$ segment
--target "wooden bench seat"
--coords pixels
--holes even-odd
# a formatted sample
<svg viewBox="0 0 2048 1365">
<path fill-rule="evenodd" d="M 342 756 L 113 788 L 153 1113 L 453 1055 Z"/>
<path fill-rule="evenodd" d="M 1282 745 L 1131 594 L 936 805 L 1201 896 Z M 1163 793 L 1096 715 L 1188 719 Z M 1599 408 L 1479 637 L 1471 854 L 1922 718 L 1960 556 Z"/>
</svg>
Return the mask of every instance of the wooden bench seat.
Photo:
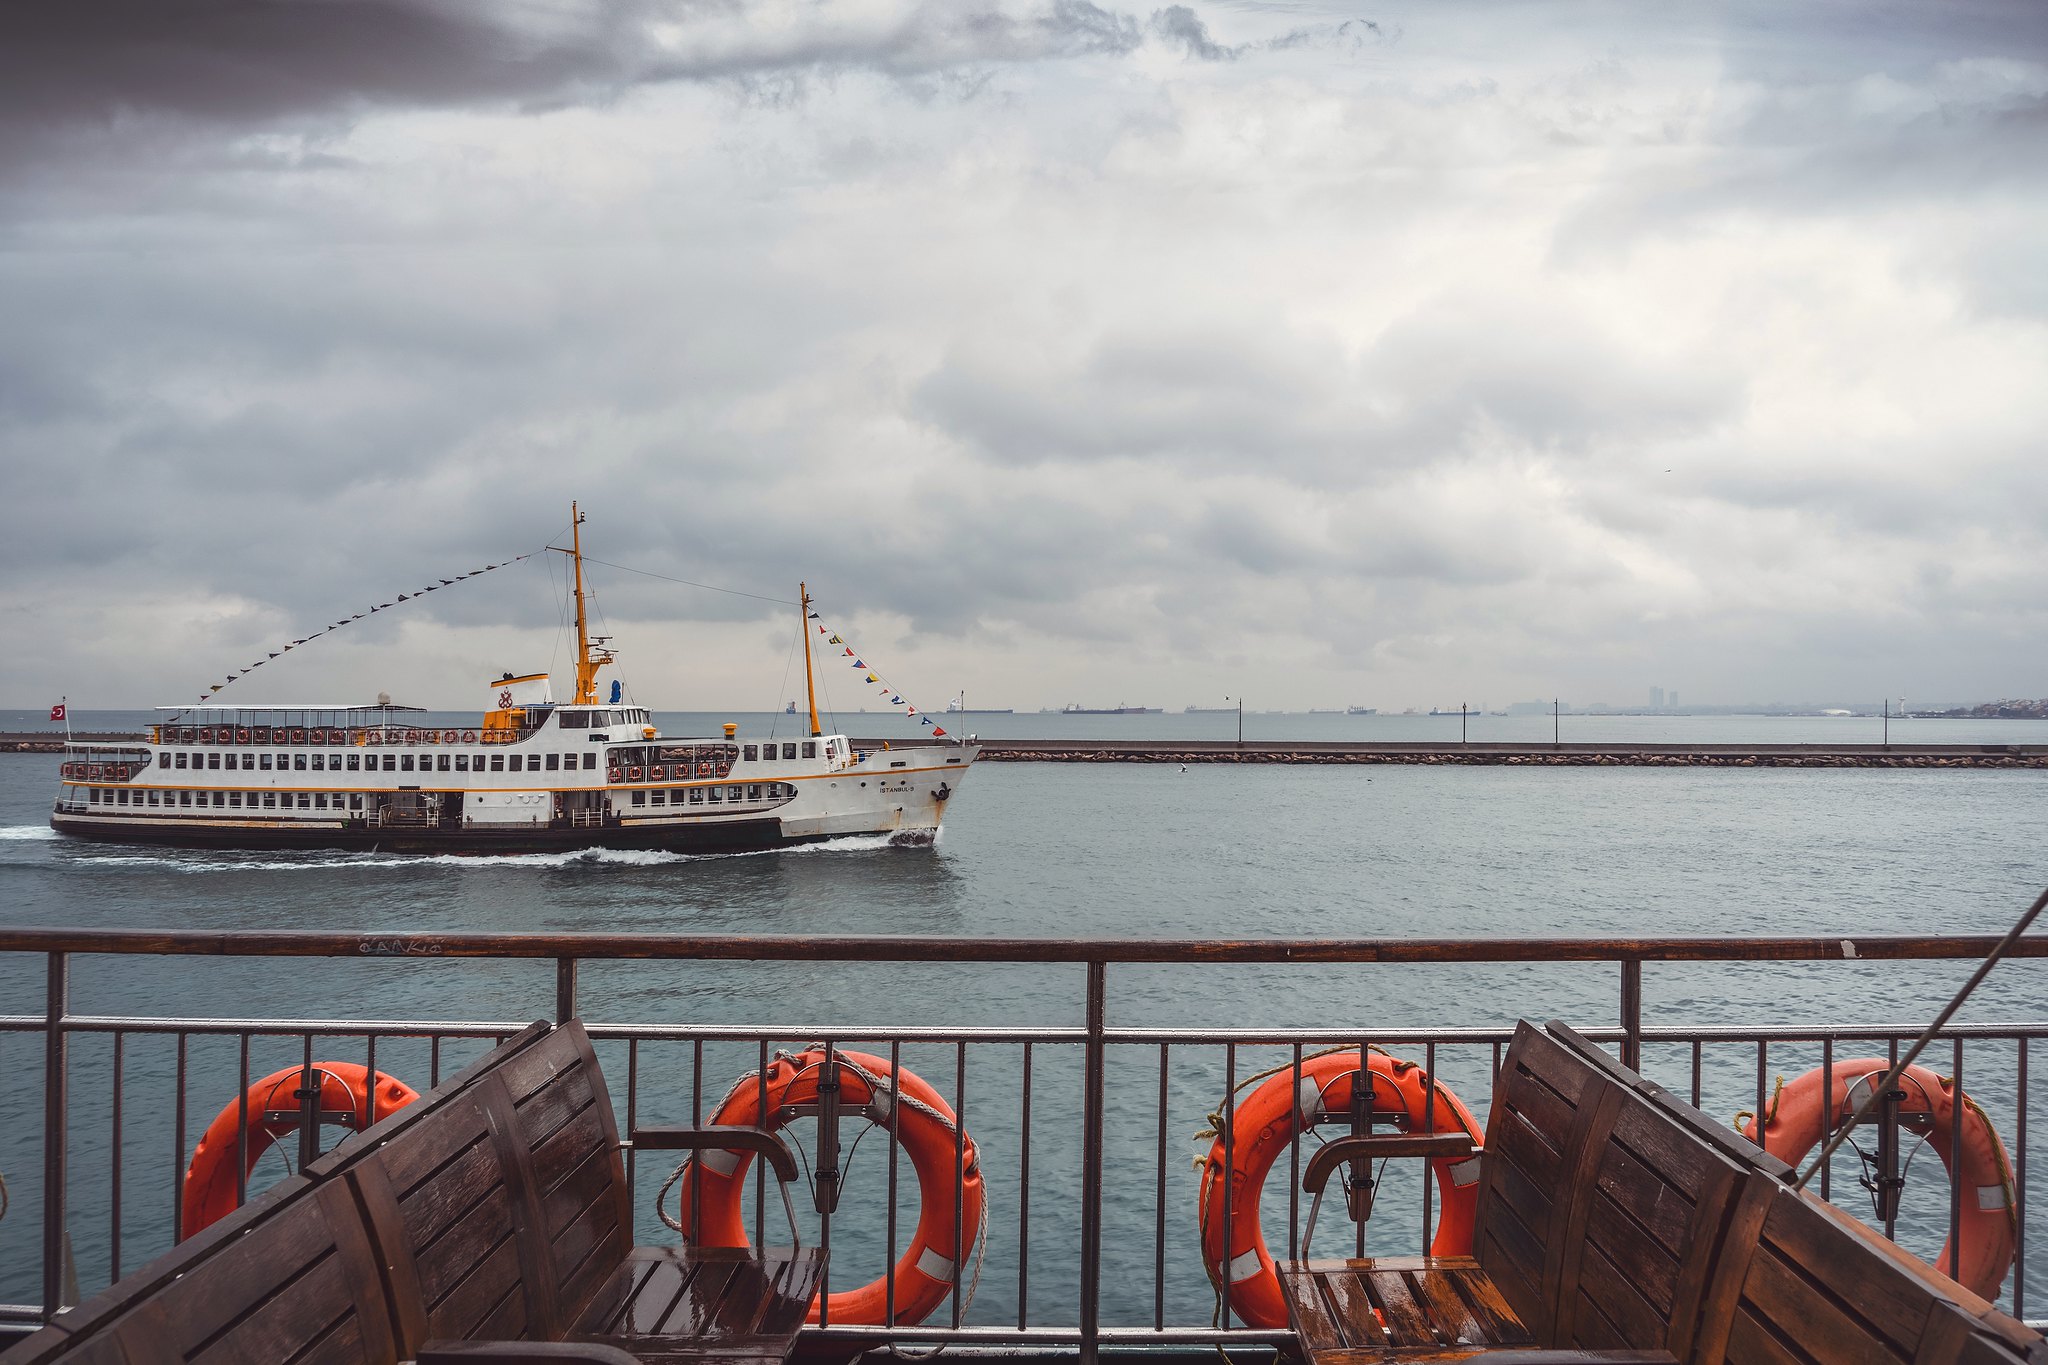
<svg viewBox="0 0 2048 1365">
<path fill-rule="evenodd" d="M 1524 1023 L 1504 1060 L 1487 1126 L 1472 1258 L 1309 1261 L 1284 1268 L 1283 1280 L 1301 1347 L 1318 1365 L 1361 1365 L 1368 1360 L 1509 1359 L 1503 1351 L 1536 1352 L 1530 1359 L 1661 1359 L 1716 1365 L 2048 1365 L 2048 1341 L 1834 1207 L 1795 1187 L 1793 1170 L 1559 1024 L 1541 1032 Z M 1310 1163 L 1310 1179 L 1348 1161 L 1371 1151 L 1371 1138 L 1333 1141 Z"/>
<path fill-rule="evenodd" d="M 0 1355 L 0 1365 L 354 1365 L 511 1365 L 515 1362 L 741 1361 L 762 1364 L 787 1358 L 823 1273 L 820 1249 L 634 1248 L 619 1136 L 601 1073 L 581 1024 L 530 1027 L 420 1100 Z M 766 1159 L 783 1182 L 796 1178 L 795 1161 L 772 1135 L 749 1129 L 653 1130 L 639 1136 L 654 1149 L 745 1150 Z"/>
</svg>

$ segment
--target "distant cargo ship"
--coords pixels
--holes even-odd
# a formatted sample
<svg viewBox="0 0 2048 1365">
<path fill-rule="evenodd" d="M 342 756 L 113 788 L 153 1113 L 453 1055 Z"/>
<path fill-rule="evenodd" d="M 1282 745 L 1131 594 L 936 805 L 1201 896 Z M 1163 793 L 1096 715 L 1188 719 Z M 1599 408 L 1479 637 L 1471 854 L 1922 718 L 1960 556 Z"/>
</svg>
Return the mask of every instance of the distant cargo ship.
<svg viewBox="0 0 2048 1365">
<path fill-rule="evenodd" d="M 1061 714 L 1072 715 L 1117 715 L 1160 714 L 1162 709 L 1139 706 L 1120 705 L 1110 708 L 1085 708 L 1072 703 L 1061 709 Z"/>
<path fill-rule="evenodd" d="M 1346 714 L 1357 716 L 1376 716 L 1378 713 L 1376 708 L 1353 705 L 1347 708 Z"/>
<path fill-rule="evenodd" d="M 1234 715 L 1238 713 L 1237 707 L 1204 708 L 1190 705 L 1184 709 L 1184 714 L 1229 714 Z"/>
</svg>

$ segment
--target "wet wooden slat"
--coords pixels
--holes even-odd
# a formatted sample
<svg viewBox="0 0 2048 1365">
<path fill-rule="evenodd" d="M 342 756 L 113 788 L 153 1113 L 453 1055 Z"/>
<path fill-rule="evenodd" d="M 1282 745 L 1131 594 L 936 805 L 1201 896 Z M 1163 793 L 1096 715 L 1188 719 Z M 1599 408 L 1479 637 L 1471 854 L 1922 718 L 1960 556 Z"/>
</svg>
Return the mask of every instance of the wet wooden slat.
<svg viewBox="0 0 2048 1365">
<path fill-rule="evenodd" d="M 1374 1271 L 1362 1274 L 1361 1279 L 1380 1309 L 1387 1332 L 1396 1350 L 1434 1347 L 1442 1344 L 1429 1317 L 1417 1302 L 1401 1271 Z"/>
</svg>

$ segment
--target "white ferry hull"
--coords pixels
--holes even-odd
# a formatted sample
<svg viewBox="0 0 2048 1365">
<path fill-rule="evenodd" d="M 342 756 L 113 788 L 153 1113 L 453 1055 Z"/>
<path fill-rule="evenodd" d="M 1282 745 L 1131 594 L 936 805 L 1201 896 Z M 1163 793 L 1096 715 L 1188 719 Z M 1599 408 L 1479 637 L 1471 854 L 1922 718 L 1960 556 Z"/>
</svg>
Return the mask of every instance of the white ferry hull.
<svg viewBox="0 0 2048 1365">
<path fill-rule="evenodd" d="M 360 730 L 345 730 L 340 747 L 252 743 L 249 728 L 219 727 L 223 740 L 187 743 L 173 730 L 168 741 L 132 746 L 77 746 L 69 763 L 50 824 L 62 834 L 103 841 L 179 847 L 482 855 L 605 849 L 701 853 L 758 851 L 849 836 L 883 835 L 902 845 L 930 845 L 978 747 L 964 743 L 856 751 L 842 736 L 817 737 L 796 744 L 638 737 L 621 746 L 598 734 L 604 748 L 577 748 L 584 735 L 543 730 L 526 742 L 468 749 L 468 732 L 452 732 L 461 772 L 441 742 L 406 738 L 369 745 Z M 405 768 L 386 777 L 384 758 L 401 754 Z M 505 770 L 514 766 L 539 770 L 523 781 Z M 392 729 L 402 737 L 440 733 Z"/>
</svg>

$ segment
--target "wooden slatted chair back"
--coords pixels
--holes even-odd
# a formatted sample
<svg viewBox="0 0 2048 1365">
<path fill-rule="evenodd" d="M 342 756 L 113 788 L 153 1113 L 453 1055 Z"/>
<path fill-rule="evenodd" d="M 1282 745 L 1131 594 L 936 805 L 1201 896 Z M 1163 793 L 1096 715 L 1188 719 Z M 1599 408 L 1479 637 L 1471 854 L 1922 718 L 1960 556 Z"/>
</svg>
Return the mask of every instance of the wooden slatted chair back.
<svg viewBox="0 0 2048 1365">
<path fill-rule="evenodd" d="M 1610 1125 L 1617 1088 L 1527 1022 L 1519 1026 L 1495 1082 L 1481 1168 L 1473 1253 L 1509 1307 L 1539 1341 L 1552 1341 L 1573 1211 L 1570 1193 L 1595 1125 Z"/>
<path fill-rule="evenodd" d="M 382 1145 L 373 1157 L 347 1167 L 388 1263 L 391 1292 L 403 1342 L 412 1349 L 434 1340 L 559 1339 L 630 1249 L 630 1216 L 611 1105 L 582 1026 L 571 1022 L 492 1068 L 431 1115 Z"/>
<path fill-rule="evenodd" d="M 1990 1361 L 2028 1353 L 2048 1358 L 2048 1342 L 1892 1244 L 1847 1213 L 1803 1191 L 1778 1183 L 1767 1202 L 1742 1211 L 1712 1292 L 1698 1358 L 1705 1365 L 1944 1365 L 1965 1359 Z"/>
<path fill-rule="evenodd" d="M 116 1313 L 98 1316 L 87 1331 L 72 1332 L 55 1323 L 8 1353 L 9 1365 L 61 1360 L 67 1365 L 183 1365 L 200 1362 L 279 1362 L 283 1365 L 384 1365 L 398 1358 L 376 1257 L 352 1198 L 340 1184 L 298 1188 L 293 1199 L 267 1216 L 238 1223 L 182 1263 L 178 1273 L 126 1298 Z"/>
</svg>

